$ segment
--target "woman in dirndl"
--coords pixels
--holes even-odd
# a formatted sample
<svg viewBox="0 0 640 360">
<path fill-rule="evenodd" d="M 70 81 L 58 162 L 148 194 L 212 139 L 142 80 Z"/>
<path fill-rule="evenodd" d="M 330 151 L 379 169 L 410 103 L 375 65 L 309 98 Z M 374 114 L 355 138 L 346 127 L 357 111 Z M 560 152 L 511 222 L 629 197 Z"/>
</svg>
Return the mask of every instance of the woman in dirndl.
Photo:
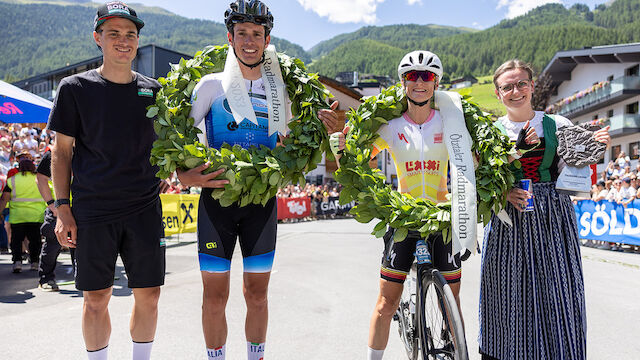
<svg viewBox="0 0 640 360">
<path fill-rule="evenodd" d="M 495 93 L 507 109 L 507 114 L 495 123 L 517 146 L 522 168 L 515 170 L 517 184 L 523 179 L 530 179 L 532 184 L 530 192 L 514 187 L 508 195 L 506 211 L 513 226 L 504 223 L 494 214 L 485 237 L 481 271 L 480 318 L 479 344 L 483 360 L 555 359 L 578 360 L 586 358 L 586 318 L 583 276 L 575 212 L 569 196 L 556 191 L 556 180 L 564 164 L 557 154 L 556 128 L 573 125 L 568 119 L 533 110 L 531 102 L 534 89 L 533 72 L 531 67 L 519 60 L 511 60 L 500 66 L 494 74 Z M 538 146 L 533 148 L 516 140 L 522 129 L 532 127 L 540 139 Z M 607 127 L 594 133 L 595 140 L 609 144 L 610 137 Z M 527 202 L 533 198 L 533 210 L 527 209 Z"/>
</svg>

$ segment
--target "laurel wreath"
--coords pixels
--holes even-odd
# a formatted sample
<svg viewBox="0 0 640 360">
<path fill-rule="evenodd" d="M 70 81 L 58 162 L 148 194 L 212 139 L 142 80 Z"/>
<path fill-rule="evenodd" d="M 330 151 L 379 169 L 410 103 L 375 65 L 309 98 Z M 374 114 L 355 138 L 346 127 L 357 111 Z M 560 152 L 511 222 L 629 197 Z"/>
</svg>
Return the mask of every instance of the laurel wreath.
<svg viewBox="0 0 640 360">
<path fill-rule="evenodd" d="M 179 64 L 172 64 L 172 69 L 165 78 L 158 79 L 162 87 L 156 96 L 156 103 L 148 108 L 147 117 L 155 118 L 154 128 L 159 138 L 153 144 L 150 161 L 161 168 L 156 175 L 160 178 L 168 178 L 177 168 L 190 169 L 207 162 L 211 164 L 205 173 L 209 173 L 221 168 L 227 170 L 216 179 L 226 179 L 230 182 L 223 188 L 214 190 L 212 196 L 225 207 L 235 203 L 244 206 L 251 204 L 266 204 L 269 199 L 275 196 L 278 188 L 291 182 L 304 184 L 303 172 L 313 170 L 322 158 L 322 154 L 328 147 L 326 130 L 317 115 L 319 109 L 328 108 L 325 98 L 331 95 L 319 81 L 317 74 L 308 74 L 302 61 L 279 53 L 278 58 L 289 97 L 292 102 L 292 115 L 298 119 L 289 123 L 290 135 L 282 140 L 281 145 L 272 150 L 265 146 L 245 148 L 225 144 L 219 149 L 210 148 L 199 142 L 198 135 L 202 132 L 194 126 L 194 119 L 189 117 L 191 109 L 191 95 L 198 81 L 207 74 L 223 71 L 228 49 L 228 45 L 220 46 L 210 46 L 196 53 L 193 59 L 187 60 L 181 59 Z"/>
<path fill-rule="evenodd" d="M 424 238 L 437 231 L 446 234 L 445 241 L 451 240 L 448 231 L 451 226 L 451 201 L 435 204 L 423 198 L 415 198 L 408 194 L 396 191 L 389 185 L 385 185 L 385 176 L 377 169 L 370 169 L 369 164 L 373 143 L 378 136 L 377 131 L 381 125 L 400 116 L 408 108 L 403 87 L 399 84 L 382 91 L 379 95 L 366 98 L 358 109 L 350 111 L 347 115 L 350 129 L 347 135 L 344 153 L 340 160 L 340 167 L 334 176 L 344 186 L 340 196 L 340 203 L 344 204 L 354 200 L 358 202 L 351 212 L 359 222 L 367 223 L 375 219 L 380 219 L 372 233 L 377 237 L 381 237 L 385 234 L 387 226 L 395 227 L 394 241 L 402 241 L 410 230 L 419 231 Z M 476 169 L 476 185 L 478 201 L 478 218 L 486 225 L 490 220 L 492 211 L 496 213 L 503 209 L 506 203 L 506 196 L 515 180 L 509 166 L 508 157 L 515 151 L 508 138 L 495 127 L 488 114 L 485 113 L 465 95 L 462 100 L 462 104 L 466 125 L 473 142 L 472 150 L 477 156 L 479 165 Z M 518 168 L 521 164 L 516 160 L 513 164 Z"/>
</svg>

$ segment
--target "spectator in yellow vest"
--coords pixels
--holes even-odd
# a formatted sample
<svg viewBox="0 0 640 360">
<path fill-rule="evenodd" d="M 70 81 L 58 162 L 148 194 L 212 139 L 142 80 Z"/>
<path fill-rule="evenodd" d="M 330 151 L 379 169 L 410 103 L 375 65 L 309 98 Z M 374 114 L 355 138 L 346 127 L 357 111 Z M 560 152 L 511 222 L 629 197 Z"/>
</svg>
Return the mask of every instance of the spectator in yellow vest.
<svg viewBox="0 0 640 360">
<path fill-rule="evenodd" d="M 20 273 L 22 269 L 22 241 L 26 236 L 29 241 L 29 253 L 31 265 L 31 270 L 38 270 L 38 261 L 42 245 L 39 230 L 43 220 L 46 204 L 39 191 L 35 179 L 35 165 L 31 159 L 24 159 L 20 161 L 18 168 L 18 174 L 8 179 L 0 201 L 0 211 L 4 209 L 7 203 L 9 204 L 10 213 L 8 222 L 11 224 L 11 245 L 13 265 L 13 273 Z"/>
</svg>

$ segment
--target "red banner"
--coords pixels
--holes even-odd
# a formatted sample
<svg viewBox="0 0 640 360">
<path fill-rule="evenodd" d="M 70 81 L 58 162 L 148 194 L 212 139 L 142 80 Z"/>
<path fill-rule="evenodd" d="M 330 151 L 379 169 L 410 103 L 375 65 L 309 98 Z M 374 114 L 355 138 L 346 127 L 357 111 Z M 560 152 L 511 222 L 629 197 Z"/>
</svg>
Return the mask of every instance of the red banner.
<svg viewBox="0 0 640 360">
<path fill-rule="evenodd" d="M 299 198 L 277 198 L 277 208 L 278 220 L 283 219 L 302 218 L 307 217 L 311 215 L 311 202 L 309 197 L 303 197 Z"/>
</svg>

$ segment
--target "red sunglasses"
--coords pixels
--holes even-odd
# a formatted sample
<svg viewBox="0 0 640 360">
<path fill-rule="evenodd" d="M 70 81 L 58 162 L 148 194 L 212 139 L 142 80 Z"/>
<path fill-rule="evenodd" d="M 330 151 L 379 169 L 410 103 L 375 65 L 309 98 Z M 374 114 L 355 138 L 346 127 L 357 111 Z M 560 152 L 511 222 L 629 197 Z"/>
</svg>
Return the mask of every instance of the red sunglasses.
<svg viewBox="0 0 640 360">
<path fill-rule="evenodd" d="M 410 71 L 404 74 L 403 77 L 405 81 L 412 81 L 414 82 L 418 80 L 418 78 L 423 78 L 421 79 L 425 82 L 435 82 L 438 76 L 434 73 L 429 71 L 421 71 L 413 70 L 415 71 Z"/>
</svg>

